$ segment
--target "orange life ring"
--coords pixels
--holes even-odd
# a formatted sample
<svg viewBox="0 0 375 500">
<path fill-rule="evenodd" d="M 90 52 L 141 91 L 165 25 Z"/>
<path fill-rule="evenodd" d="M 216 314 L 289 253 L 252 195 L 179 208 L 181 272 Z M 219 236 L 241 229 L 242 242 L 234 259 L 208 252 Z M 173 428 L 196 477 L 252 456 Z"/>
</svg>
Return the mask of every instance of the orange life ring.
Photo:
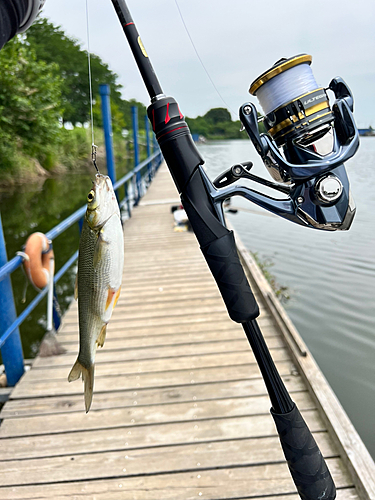
<svg viewBox="0 0 375 500">
<path fill-rule="evenodd" d="M 25 249 L 24 251 L 27 256 L 23 263 L 26 274 L 31 282 L 36 288 L 41 289 L 45 287 L 49 282 L 51 258 L 54 262 L 54 254 L 52 248 L 51 243 L 43 233 L 37 232 L 29 236 L 26 242 Z M 53 273 L 54 271 L 54 263 L 53 264 Z"/>
</svg>

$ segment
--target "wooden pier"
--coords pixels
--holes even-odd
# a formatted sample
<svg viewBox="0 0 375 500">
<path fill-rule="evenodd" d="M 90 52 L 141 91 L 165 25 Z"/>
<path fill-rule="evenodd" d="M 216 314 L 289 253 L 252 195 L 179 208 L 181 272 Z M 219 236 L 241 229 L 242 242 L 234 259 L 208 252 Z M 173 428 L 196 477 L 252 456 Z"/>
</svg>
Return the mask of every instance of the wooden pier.
<svg viewBox="0 0 375 500">
<path fill-rule="evenodd" d="M 64 318 L 59 338 L 68 353 L 55 357 L 37 358 L 11 394 L 0 415 L 0 499 L 113 500 L 255 499 L 266 496 L 273 500 L 297 500 L 298 496 L 285 462 L 269 410 L 270 404 L 262 378 L 241 327 L 230 320 L 192 232 L 174 232 L 171 205 L 178 203 L 178 196 L 165 165 L 159 171 L 148 192 L 125 225 L 125 267 L 121 296 L 108 328 L 105 346 L 97 354 L 94 396 L 91 411 L 85 415 L 82 382 L 67 383 L 67 377 L 78 351 L 77 306 L 74 302 Z M 247 251 L 239 244 L 240 251 L 262 310 L 259 322 L 274 359 L 287 387 L 309 425 L 326 459 L 338 489 L 338 500 L 375 499 L 375 465 L 295 329 Z"/>
</svg>

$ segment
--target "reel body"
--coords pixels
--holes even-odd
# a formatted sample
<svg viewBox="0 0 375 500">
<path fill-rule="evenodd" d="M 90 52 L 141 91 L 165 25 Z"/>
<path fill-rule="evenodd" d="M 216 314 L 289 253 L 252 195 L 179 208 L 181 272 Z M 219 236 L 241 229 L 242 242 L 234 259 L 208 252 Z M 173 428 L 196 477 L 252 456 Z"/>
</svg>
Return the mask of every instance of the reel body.
<svg viewBox="0 0 375 500">
<path fill-rule="evenodd" d="M 269 70 L 256 79 L 250 87 L 250 93 L 257 95 L 266 114 L 262 121 L 267 133 L 260 133 L 256 107 L 250 102 L 241 106 L 239 114 L 243 126 L 249 136 L 275 183 L 251 174 L 246 164 L 236 165 L 225 172 L 214 181 L 215 188 L 227 186 L 241 177 L 250 179 L 287 195 L 286 199 L 281 200 L 265 195 L 246 187 L 232 186 L 213 194 L 217 201 L 236 195 L 242 196 L 274 213 L 301 225 L 326 230 L 348 230 L 355 215 L 355 208 L 344 163 L 355 154 L 359 146 L 359 135 L 353 116 L 353 97 L 345 82 L 340 78 L 333 79 L 328 88 L 335 94 L 335 101 L 331 110 L 326 89 L 317 86 L 310 68 L 311 56 L 304 54 L 293 58 L 280 60 Z M 238 176 L 233 172 L 236 167 L 243 167 L 237 168 Z"/>
</svg>

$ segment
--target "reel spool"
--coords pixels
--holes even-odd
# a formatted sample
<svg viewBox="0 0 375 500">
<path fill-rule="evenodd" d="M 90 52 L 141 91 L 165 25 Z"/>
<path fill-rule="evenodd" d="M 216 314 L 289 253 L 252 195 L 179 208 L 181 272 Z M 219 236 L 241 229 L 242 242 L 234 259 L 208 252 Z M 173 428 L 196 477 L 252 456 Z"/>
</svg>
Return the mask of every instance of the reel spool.
<svg viewBox="0 0 375 500">
<path fill-rule="evenodd" d="M 251 84 L 249 93 L 257 97 L 265 114 L 263 121 L 267 131 L 279 147 L 294 139 L 304 146 L 309 146 L 329 132 L 334 118 L 325 89 L 317 85 L 310 66 L 313 58 L 305 53 L 288 59 L 283 58 L 278 61 L 268 70 L 261 75 Z M 320 152 L 324 154 L 331 152 L 331 150 L 321 149 Z"/>
<path fill-rule="evenodd" d="M 265 114 L 262 120 L 267 133 L 260 133 L 256 107 L 250 101 L 240 107 L 239 116 L 244 127 L 275 183 L 250 173 L 249 161 L 233 166 L 214 181 L 214 186 L 221 189 L 213 197 L 218 201 L 236 195 L 240 195 L 282 217 L 304 226 L 327 230 L 348 230 L 355 214 L 355 208 L 344 163 L 356 153 L 359 145 L 358 131 L 353 118 L 353 97 L 345 82 L 339 77 L 333 79 L 327 89 L 317 85 L 311 69 L 312 56 L 301 54 L 294 57 L 277 61 L 271 68 L 260 75 L 250 86 L 250 93 L 258 98 Z M 229 186 L 241 178 L 250 179 L 287 195 L 283 200 L 263 195 L 247 187 Z M 335 100 L 331 108 L 327 93 L 328 88 L 334 93 Z"/>
</svg>

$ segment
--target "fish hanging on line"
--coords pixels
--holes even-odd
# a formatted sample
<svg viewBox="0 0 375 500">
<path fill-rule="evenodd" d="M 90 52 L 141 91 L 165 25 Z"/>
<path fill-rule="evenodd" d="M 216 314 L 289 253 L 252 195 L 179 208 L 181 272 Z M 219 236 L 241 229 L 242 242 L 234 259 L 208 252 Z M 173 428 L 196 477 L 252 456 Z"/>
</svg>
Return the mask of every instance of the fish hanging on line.
<svg viewBox="0 0 375 500">
<path fill-rule="evenodd" d="M 98 173 L 87 198 L 88 204 L 83 224 L 79 247 L 78 267 L 75 290 L 75 297 L 78 301 L 79 327 L 80 344 L 78 357 L 68 377 L 69 382 L 76 380 L 82 375 L 84 386 L 84 394 L 86 414 L 89 410 L 92 402 L 94 381 L 94 365 L 97 346 L 103 347 L 105 339 L 107 326 L 120 294 L 124 259 L 124 247 L 123 234 L 118 203 L 109 177 Z"/>
</svg>

